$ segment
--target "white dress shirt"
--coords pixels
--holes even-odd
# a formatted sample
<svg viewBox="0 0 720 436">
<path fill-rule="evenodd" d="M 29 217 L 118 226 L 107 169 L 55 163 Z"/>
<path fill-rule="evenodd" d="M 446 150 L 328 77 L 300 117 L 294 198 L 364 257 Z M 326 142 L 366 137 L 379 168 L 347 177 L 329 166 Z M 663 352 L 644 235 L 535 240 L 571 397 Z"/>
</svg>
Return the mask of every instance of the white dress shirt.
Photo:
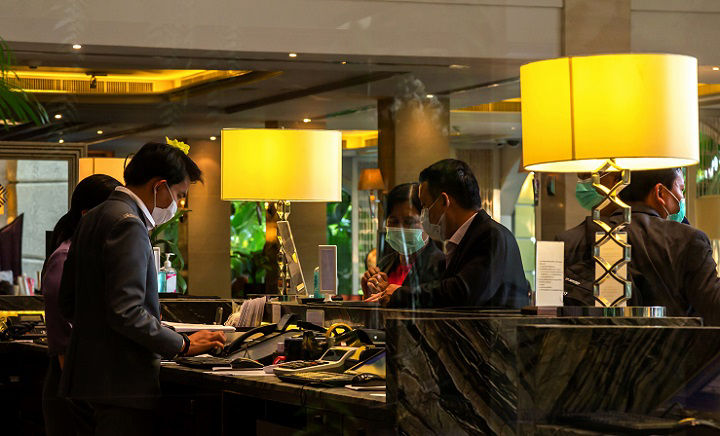
<svg viewBox="0 0 720 436">
<path fill-rule="evenodd" d="M 137 195 L 127 188 L 123 186 L 118 186 L 114 190 L 122 192 L 128 195 L 136 202 L 146 218 L 148 231 L 152 230 L 155 226 L 155 222 L 150 212 L 144 203 Z"/>
<path fill-rule="evenodd" d="M 475 213 L 464 223 L 459 227 L 457 231 L 453 234 L 451 238 L 445 242 L 444 250 L 446 255 L 446 266 L 450 264 L 450 261 L 455 250 L 459 245 L 466 233 L 473 220 L 478 213 Z"/>
</svg>

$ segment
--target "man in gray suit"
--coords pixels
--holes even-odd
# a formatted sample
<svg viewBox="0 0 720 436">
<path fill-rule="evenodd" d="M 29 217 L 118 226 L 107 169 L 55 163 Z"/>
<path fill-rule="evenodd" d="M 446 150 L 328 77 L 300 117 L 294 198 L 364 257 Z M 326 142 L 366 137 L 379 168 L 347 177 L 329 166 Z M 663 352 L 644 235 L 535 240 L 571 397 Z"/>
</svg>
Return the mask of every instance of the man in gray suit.
<svg viewBox="0 0 720 436">
<path fill-rule="evenodd" d="M 196 355 L 224 345 L 225 338 L 222 333 L 203 331 L 189 336 L 177 333 L 161 325 L 156 270 L 148 231 L 175 216 L 178 200 L 186 195 L 191 182 L 201 180 L 201 171 L 183 150 L 166 144 L 148 143 L 142 147 L 129 163 L 124 173 L 126 186 L 117 188 L 104 203 L 88 212 L 83 218 L 74 236 L 64 269 L 60 292 L 61 311 L 74 326 L 62 376 L 60 391 L 92 414 L 96 434 L 153 434 L 152 411 L 160 394 L 159 379 L 160 357 L 171 358 L 181 355 Z"/>
</svg>

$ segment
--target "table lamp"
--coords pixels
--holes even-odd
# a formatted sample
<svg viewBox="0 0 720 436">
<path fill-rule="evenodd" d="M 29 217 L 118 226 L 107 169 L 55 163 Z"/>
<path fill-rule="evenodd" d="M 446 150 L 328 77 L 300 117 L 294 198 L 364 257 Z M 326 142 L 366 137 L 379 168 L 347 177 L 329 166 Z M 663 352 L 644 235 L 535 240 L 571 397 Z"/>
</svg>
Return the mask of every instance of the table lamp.
<svg viewBox="0 0 720 436">
<path fill-rule="evenodd" d="M 697 59 L 687 56 L 663 54 L 612 54 L 605 55 L 570 57 L 532 62 L 520 68 L 522 112 L 523 162 L 525 170 L 543 172 L 592 172 L 593 185 L 604 197 L 604 201 L 592 209 L 592 219 L 602 230 L 593 247 L 593 258 L 601 273 L 593 282 L 593 294 L 607 307 L 621 306 L 632 296 L 632 284 L 619 270 L 631 261 L 631 246 L 619 234 L 631 221 L 631 208 L 618 198 L 618 193 L 630 183 L 630 171 L 687 166 L 697 163 L 699 157 Z M 623 210 L 623 221 L 612 227 L 600 219 L 600 211 L 611 203 Z M 611 264 L 600 255 L 600 248 L 607 243 L 616 244 L 623 252 L 621 259 Z M 600 184 L 600 172 L 619 171 L 622 179 L 610 189 Z M 605 294 L 607 279 L 616 280 L 623 288 L 622 295 L 610 301 Z"/>
<path fill-rule="evenodd" d="M 79 159 L 79 173 L 78 180 L 80 181 L 91 175 L 98 174 L 105 174 L 111 176 L 124 184 L 124 173 L 126 158 L 91 157 Z"/>
<path fill-rule="evenodd" d="M 358 190 L 365 191 L 370 191 L 369 195 L 370 209 L 371 217 L 375 218 L 376 208 L 378 201 L 379 203 L 378 192 L 386 189 L 381 172 L 379 168 L 366 168 L 361 171 L 358 183 Z"/>
<path fill-rule="evenodd" d="M 342 136 L 340 131 L 277 129 L 226 129 L 221 131 L 221 199 L 229 201 L 251 201 L 276 202 L 280 221 L 286 221 L 290 213 L 290 202 L 330 202 L 341 201 L 342 177 Z M 287 266 L 282 242 L 279 257 L 281 293 L 287 294 Z"/>
</svg>

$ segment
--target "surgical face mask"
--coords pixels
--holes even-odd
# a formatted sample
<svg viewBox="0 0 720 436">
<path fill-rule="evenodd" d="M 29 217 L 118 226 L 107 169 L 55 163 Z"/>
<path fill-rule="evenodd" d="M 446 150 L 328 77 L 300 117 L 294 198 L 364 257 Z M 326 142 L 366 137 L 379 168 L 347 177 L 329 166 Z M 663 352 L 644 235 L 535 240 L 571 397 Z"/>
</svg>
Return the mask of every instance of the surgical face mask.
<svg viewBox="0 0 720 436">
<path fill-rule="evenodd" d="M 662 187 L 677 201 L 678 205 L 678 213 L 670 214 L 668 210 L 664 208 L 666 213 L 668 214 L 667 219 L 673 221 L 679 222 L 683 222 L 685 217 L 686 211 L 686 206 L 685 199 L 679 200 L 678 199 L 673 192 L 668 189 L 664 186 Z"/>
<path fill-rule="evenodd" d="M 151 213 L 157 227 L 158 226 L 167 222 L 174 217 L 177 211 L 177 204 L 171 190 L 170 190 L 169 186 L 165 181 L 165 186 L 169 193 L 172 200 L 171 204 L 165 208 L 161 208 L 157 206 L 157 187 L 154 188 L 154 207 Z"/>
<path fill-rule="evenodd" d="M 587 210 L 591 210 L 603 202 L 604 196 L 595 189 L 592 184 L 592 179 L 585 179 L 577 182 L 575 195 L 577 200 L 582 207 Z"/>
<path fill-rule="evenodd" d="M 423 229 L 396 227 L 386 227 L 386 240 L 392 249 L 403 255 L 408 256 L 417 252 L 424 247 Z"/>
<path fill-rule="evenodd" d="M 444 242 L 445 238 L 445 213 L 444 211 L 437 223 L 434 224 L 430 222 L 429 213 L 429 209 L 431 209 L 440 198 L 439 196 L 429 208 L 423 208 L 421 212 L 421 217 L 420 217 L 423 229 L 428 236 L 435 241 Z"/>
</svg>

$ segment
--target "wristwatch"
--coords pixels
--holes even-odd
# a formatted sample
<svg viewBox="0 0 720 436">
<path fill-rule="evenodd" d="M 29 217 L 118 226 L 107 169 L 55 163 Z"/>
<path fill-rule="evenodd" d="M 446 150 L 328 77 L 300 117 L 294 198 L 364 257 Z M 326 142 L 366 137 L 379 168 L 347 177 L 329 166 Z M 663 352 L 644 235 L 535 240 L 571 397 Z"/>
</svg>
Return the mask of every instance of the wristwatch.
<svg viewBox="0 0 720 436">
<path fill-rule="evenodd" d="M 182 336 L 183 340 L 183 346 L 181 350 L 177 355 L 176 357 L 182 357 L 186 355 L 189 350 L 190 346 L 190 342 L 191 342 L 188 336 L 184 333 L 178 333 Z"/>
</svg>

